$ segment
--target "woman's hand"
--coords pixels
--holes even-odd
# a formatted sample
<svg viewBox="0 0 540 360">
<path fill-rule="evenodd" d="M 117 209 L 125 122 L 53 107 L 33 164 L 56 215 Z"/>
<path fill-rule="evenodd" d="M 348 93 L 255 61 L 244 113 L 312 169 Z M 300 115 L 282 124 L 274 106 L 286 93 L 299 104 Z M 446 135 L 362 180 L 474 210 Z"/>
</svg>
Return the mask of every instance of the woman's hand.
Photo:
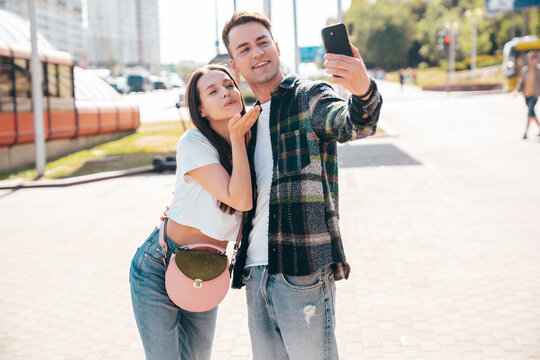
<svg viewBox="0 0 540 360">
<path fill-rule="evenodd" d="M 238 114 L 231 118 L 228 124 L 228 128 L 230 132 L 231 141 L 237 140 L 241 140 L 243 141 L 245 133 L 249 131 L 259 116 L 261 111 L 260 106 L 256 106 L 251 109 L 242 117 Z"/>
</svg>

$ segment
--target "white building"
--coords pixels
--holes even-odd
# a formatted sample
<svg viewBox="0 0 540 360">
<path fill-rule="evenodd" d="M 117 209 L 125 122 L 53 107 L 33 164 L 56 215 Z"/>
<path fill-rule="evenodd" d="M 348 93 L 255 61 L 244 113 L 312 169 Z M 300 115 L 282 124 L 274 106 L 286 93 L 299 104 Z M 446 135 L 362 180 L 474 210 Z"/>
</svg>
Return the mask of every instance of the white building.
<svg viewBox="0 0 540 360">
<path fill-rule="evenodd" d="M 159 67 L 160 59 L 159 24 L 159 15 L 158 0 L 92 0 L 87 2 L 88 20 L 88 56 L 90 67 L 112 67 L 119 64 L 127 67 L 140 66 L 154 71 Z"/>
<path fill-rule="evenodd" d="M 77 62 L 84 66 L 86 62 L 86 44 L 83 30 L 82 13 L 82 0 L 35 0 L 36 18 L 38 31 L 46 37 L 55 49 L 69 52 Z M 0 8 L 15 13 L 28 20 L 27 0 L 0 0 Z"/>
</svg>

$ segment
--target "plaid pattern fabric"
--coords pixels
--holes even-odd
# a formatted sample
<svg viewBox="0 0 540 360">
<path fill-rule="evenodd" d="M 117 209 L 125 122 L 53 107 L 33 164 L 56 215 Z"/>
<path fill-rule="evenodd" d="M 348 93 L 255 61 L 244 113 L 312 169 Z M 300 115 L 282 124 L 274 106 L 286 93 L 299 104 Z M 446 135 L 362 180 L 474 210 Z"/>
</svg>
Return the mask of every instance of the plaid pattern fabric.
<svg viewBox="0 0 540 360">
<path fill-rule="evenodd" d="M 337 280 L 348 277 L 350 268 L 346 261 L 339 229 L 337 142 L 344 142 L 369 136 L 375 133 L 383 98 L 375 88 L 369 99 L 363 101 L 353 95 L 346 101 L 340 98 L 328 83 L 301 80 L 295 76 L 287 76 L 272 95 L 270 115 L 270 133 L 273 156 L 273 175 L 270 193 L 268 241 L 269 245 L 269 274 L 282 273 L 295 276 L 308 275 L 329 264 L 334 267 L 334 276 Z M 255 208 L 245 216 L 242 243 L 245 251 L 239 251 L 239 257 L 244 256 Z M 253 134 L 248 153 L 253 154 L 255 145 L 256 133 Z M 236 263 L 243 268 L 246 259 L 241 259 Z"/>
</svg>

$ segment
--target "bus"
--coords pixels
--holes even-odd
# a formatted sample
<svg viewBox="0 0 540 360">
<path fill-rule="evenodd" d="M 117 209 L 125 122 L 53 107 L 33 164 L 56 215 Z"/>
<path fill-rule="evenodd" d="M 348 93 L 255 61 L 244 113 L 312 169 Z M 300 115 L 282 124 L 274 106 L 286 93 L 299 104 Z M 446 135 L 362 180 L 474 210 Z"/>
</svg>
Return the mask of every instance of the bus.
<svg viewBox="0 0 540 360">
<path fill-rule="evenodd" d="M 535 36 L 526 36 L 515 38 L 508 42 L 503 47 L 503 69 L 507 82 L 508 91 L 513 91 L 517 85 L 519 80 L 522 67 L 526 64 L 525 54 L 529 51 L 536 51 L 540 50 L 540 40 Z"/>
</svg>

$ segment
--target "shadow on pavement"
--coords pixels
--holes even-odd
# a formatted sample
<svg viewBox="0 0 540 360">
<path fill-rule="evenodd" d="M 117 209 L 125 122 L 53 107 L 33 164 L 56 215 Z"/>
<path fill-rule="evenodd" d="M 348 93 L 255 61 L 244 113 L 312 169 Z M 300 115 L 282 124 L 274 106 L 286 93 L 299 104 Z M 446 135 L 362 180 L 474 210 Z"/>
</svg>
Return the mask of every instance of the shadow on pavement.
<svg viewBox="0 0 540 360">
<path fill-rule="evenodd" d="M 341 168 L 374 167 L 381 166 L 400 166 L 423 165 L 421 163 L 410 156 L 392 144 L 372 144 L 368 145 L 359 145 L 347 146 L 347 145 L 338 147 L 338 160 L 340 169 Z"/>
</svg>

